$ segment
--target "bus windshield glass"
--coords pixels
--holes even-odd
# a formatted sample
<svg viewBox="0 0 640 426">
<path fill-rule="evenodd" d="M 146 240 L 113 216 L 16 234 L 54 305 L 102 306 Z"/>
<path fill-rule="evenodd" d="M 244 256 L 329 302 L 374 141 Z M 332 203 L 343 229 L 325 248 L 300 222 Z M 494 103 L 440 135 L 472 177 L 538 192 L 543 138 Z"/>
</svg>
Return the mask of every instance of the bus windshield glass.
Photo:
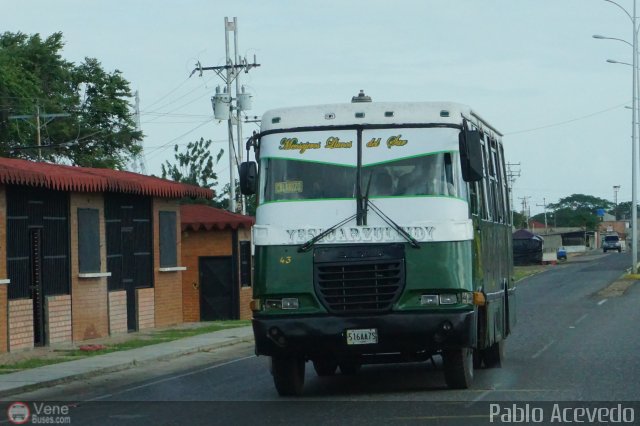
<svg viewBox="0 0 640 426">
<path fill-rule="evenodd" d="M 442 196 L 466 199 L 466 186 L 460 177 L 458 153 L 453 152 L 438 152 L 362 166 L 361 189 L 363 196 L 368 192 L 369 198 L 386 197 L 399 197 Z M 353 166 L 338 165 L 277 158 L 264 158 L 262 162 L 263 202 L 326 199 L 354 199 L 357 193 L 357 168 Z"/>
</svg>

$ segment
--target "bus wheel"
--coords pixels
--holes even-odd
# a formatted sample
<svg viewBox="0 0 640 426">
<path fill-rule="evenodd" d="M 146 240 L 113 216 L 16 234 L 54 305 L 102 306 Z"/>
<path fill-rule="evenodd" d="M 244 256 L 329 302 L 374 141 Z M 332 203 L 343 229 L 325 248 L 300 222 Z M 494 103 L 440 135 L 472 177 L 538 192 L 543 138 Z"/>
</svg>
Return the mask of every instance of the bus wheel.
<svg viewBox="0 0 640 426">
<path fill-rule="evenodd" d="M 505 342 L 502 340 L 493 344 L 488 348 L 484 350 L 482 355 L 484 363 L 486 368 L 497 368 L 501 367 L 505 356 L 504 352 L 504 348 Z"/>
<path fill-rule="evenodd" d="M 302 394 L 304 384 L 305 368 L 305 363 L 304 358 L 295 356 L 274 356 L 271 358 L 272 366 L 272 372 L 275 386 L 280 396 L 297 396 Z"/>
<path fill-rule="evenodd" d="M 321 358 L 313 360 L 313 365 L 316 372 L 318 376 L 330 376 L 334 375 L 337 369 L 338 365 L 337 361 L 329 358 Z"/>
<path fill-rule="evenodd" d="M 470 387 L 472 383 L 474 374 L 473 365 L 473 348 L 463 348 L 461 349 L 452 349 L 444 351 L 442 355 L 443 357 L 445 380 L 448 386 L 453 389 L 466 389 Z"/>
<path fill-rule="evenodd" d="M 481 368 L 483 359 L 482 358 L 482 351 L 478 349 L 474 349 L 473 352 L 473 365 L 475 371 L 475 369 L 479 369 Z"/>
<path fill-rule="evenodd" d="M 354 375 L 360 370 L 361 364 L 355 360 L 347 360 L 339 363 L 340 370 L 343 375 Z"/>
</svg>

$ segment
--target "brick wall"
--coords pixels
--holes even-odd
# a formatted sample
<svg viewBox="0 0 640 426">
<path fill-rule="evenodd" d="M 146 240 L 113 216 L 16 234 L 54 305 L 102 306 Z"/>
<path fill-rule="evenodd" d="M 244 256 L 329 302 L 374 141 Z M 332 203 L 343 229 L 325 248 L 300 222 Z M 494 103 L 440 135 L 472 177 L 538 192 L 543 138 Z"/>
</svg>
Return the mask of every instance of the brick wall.
<svg viewBox="0 0 640 426">
<path fill-rule="evenodd" d="M 183 317 L 185 322 L 196 322 L 200 321 L 200 291 L 199 287 L 200 283 L 199 272 L 199 257 L 204 256 L 232 256 L 232 231 L 229 229 L 219 230 L 215 228 L 209 231 L 205 230 L 194 231 L 190 229 L 186 231 L 182 232 L 182 266 L 186 266 L 187 270 L 183 272 L 182 279 L 183 311 Z"/>
<path fill-rule="evenodd" d="M 240 292 L 240 319 L 245 320 L 252 318 L 252 312 L 250 308 L 250 303 L 252 299 L 252 287 L 241 287 Z"/>
<path fill-rule="evenodd" d="M 136 305 L 137 319 L 137 329 L 140 330 L 154 328 L 156 323 L 155 318 L 154 288 L 140 288 L 136 290 L 136 299 L 137 307 Z"/>
<path fill-rule="evenodd" d="M 185 266 L 180 264 L 181 260 L 181 247 L 180 214 L 179 204 L 177 200 L 167 200 L 155 198 L 153 201 L 153 226 L 154 276 L 155 298 L 155 323 L 157 327 L 161 327 L 178 324 L 183 322 L 182 302 L 182 271 L 163 272 L 159 272 L 160 259 L 159 238 L 159 211 L 171 211 L 176 213 L 176 224 L 177 258 L 178 266 Z"/>
<path fill-rule="evenodd" d="M 8 339 L 8 312 L 7 289 L 7 284 L 0 284 L 0 353 L 6 352 L 9 350 Z"/>
<path fill-rule="evenodd" d="M 128 332 L 127 317 L 127 300 L 126 291 L 113 291 L 108 293 L 108 298 L 109 304 L 108 308 L 109 314 L 109 334 L 112 335 L 120 334 Z"/>
<path fill-rule="evenodd" d="M 72 341 L 71 301 L 71 296 L 67 295 L 59 295 L 57 296 L 47 296 L 45 304 L 46 330 L 47 344 L 50 345 Z"/>
<path fill-rule="evenodd" d="M 29 349 L 34 347 L 33 307 L 32 299 L 18 299 L 9 301 L 9 350 L 14 351 L 22 349 Z"/>
<path fill-rule="evenodd" d="M 214 256 L 232 256 L 233 230 L 228 228 L 221 230 L 215 228 L 209 231 L 205 230 L 194 231 L 190 229 L 182 232 L 182 265 L 188 268 L 183 273 L 182 289 L 183 301 L 183 317 L 185 322 L 195 322 L 200 321 L 199 257 Z M 239 307 L 240 319 L 250 319 L 252 315 L 249 305 L 252 298 L 252 287 L 241 287 L 239 293 Z M 250 229 L 239 228 L 237 232 L 239 241 L 246 241 L 251 239 L 251 233 Z M 238 258 L 237 269 L 237 278 L 240 274 L 240 266 Z"/>
<path fill-rule="evenodd" d="M 6 265 L 6 195 L 4 187 L 0 185 L 0 279 L 6 279 L 8 275 Z M 9 351 L 8 332 L 8 303 L 7 296 L 8 288 L 7 284 L 0 284 L 0 353 Z"/>
<path fill-rule="evenodd" d="M 72 335 L 74 341 L 105 337 L 109 335 L 109 324 L 107 278 L 79 278 L 78 249 L 78 225 L 77 208 L 91 208 L 99 210 L 101 272 L 106 272 L 106 243 L 104 217 L 104 200 L 102 194 L 84 193 L 71 193 L 70 198 L 71 269 L 72 321 Z"/>
<path fill-rule="evenodd" d="M 250 303 L 252 299 L 253 291 L 252 287 L 241 287 L 239 297 L 239 307 L 240 319 L 246 320 L 252 318 L 252 312 L 250 308 Z M 251 229 L 239 228 L 237 232 L 238 232 L 238 241 L 251 241 Z M 238 266 L 237 264 L 238 272 L 238 276 L 240 276 L 240 260 L 238 257 Z M 253 270 L 252 273 L 252 277 L 251 281 L 253 286 Z M 253 258 L 252 260 L 252 269 L 253 267 Z M 238 248 L 238 255 L 239 253 L 239 246 Z"/>
</svg>

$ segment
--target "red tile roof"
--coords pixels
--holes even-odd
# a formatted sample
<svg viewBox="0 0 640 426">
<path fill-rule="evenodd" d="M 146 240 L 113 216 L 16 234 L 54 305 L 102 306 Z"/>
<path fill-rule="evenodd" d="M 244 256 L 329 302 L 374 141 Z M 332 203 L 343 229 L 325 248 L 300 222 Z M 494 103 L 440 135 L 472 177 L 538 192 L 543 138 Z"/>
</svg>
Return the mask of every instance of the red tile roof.
<svg viewBox="0 0 640 426">
<path fill-rule="evenodd" d="M 190 229 L 197 231 L 202 228 L 208 230 L 215 228 L 222 230 L 228 227 L 234 229 L 239 227 L 250 228 L 255 222 L 255 218 L 233 213 L 220 209 L 205 205 L 197 204 L 186 204 L 181 206 L 181 220 L 182 230 Z"/>
<path fill-rule="evenodd" d="M 210 199 L 214 197 L 212 190 L 184 184 L 149 176 L 123 171 L 108 169 L 88 168 L 22 160 L 18 159 L 0 158 L 0 184 L 10 184 L 42 187 L 54 190 L 77 192 L 118 192 L 166 198 L 199 197 Z"/>
</svg>

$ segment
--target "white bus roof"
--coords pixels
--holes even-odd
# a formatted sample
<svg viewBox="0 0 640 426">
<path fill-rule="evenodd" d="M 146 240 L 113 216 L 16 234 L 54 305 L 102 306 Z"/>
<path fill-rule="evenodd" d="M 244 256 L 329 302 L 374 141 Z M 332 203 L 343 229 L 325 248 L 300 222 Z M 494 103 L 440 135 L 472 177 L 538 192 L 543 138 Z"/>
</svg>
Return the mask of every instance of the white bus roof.
<svg viewBox="0 0 640 426">
<path fill-rule="evenodd" d="M 346 103 L 273 109 L 265 112 L 262 118 L 261 132 L 273 130 L 305 127 L 328 126 L 341 126 L 358 124 L 369 125 L 433 123 L 461 125 L 463 116 L 474 122 L 479 121 L 499 135 L 501 134 L 478 116 L 466 105 L 450 102 L 359 102 L 355 103 Z M 356 116 L 363 113 L 364 117 Z"/>
</svg>

